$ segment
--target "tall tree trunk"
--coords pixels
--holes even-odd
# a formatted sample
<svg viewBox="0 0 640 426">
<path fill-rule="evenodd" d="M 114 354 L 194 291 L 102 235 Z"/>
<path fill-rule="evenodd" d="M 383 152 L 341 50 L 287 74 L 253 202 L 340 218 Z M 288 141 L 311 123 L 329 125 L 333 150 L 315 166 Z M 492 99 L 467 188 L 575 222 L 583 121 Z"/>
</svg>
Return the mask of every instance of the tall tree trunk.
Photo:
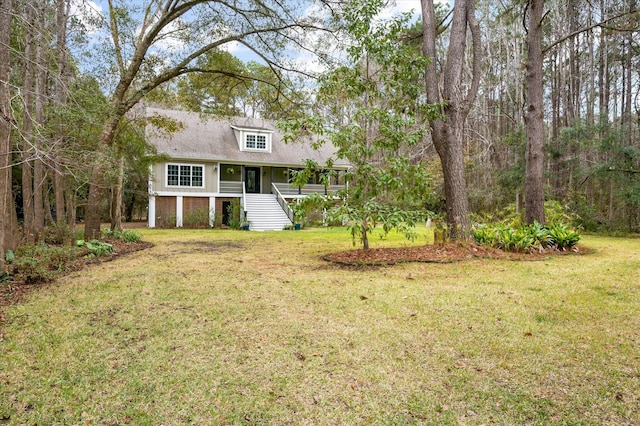
<svg viewBox="0 0 640 426">
<path fill-rule="evenodd" d="M 624 45 L 623 73 L 622 77 L 623 81 L 623 90 L 622 121 L 623 141 L 628 147 L 633 145 L 633 94 L 632 89 L 637 86 L 637 82 L 634 84 L 632 77 L 633 64 L 632 59 L 634 55 L 634 43 L 633 32 L 629 31 L 626 35 Z M 628 12 L 636 11 L 636 0 L 628 0 Z"/>
<path fill-rule="evenodd" d="M 0 264 L 4 263 L 4 255 L 7 250 L 15 248 L 18 242 L 18 230 L 16 213 L 11 181 L 12 174 L 11 169 L 11 131 L 13 120 L 11 112 L 9 83 L 10 75 L 10 53 L 11 31 L 12 0 L 0 0 L 0 216 Z"/>
<path fill-rule="evenodd" d="M 30 4 L 26 4 L 26 19 L 27 26 L 24 55 L 23 78 L 23 105 L 24 114 L 22 126 L 22 136 L 23 140 L 22 149 L 22 191 L 24 228 L 23 229 L 24 238 L 27 243 L 33 243 L 35 239 L 34 214 L 34 206 L 33 191 L 34 187 L 33 172 L 33 158 L 35 151 L 33 148 L 33 123 L 34 125 L 33 96 L 34 90 L 33 81 L 35 58 L 35 51 L 33 47 L 35 40 L 34 32 L 36 27 L 34 19 L 34 7 Z"/>
<path fill-rule="evenodd" d="M 123 231 L 122 220 L 122 211 L 123 209 L 122 204 L 123 196 L 124 176 L 125 172 L 124 170 L 125 160 L 123 155 L 119 152 L 117 161 L 118 161 L 117 169 L 118 169 L 117 181 L 113 192 L 112 206 L 111 231 L 116 231 L 114 230 Z"/>
<path fill-rule="evenodd" d="M 443 67 L 442 76 L 443 86 L 441 92 L 439 83 L 441 75 L 438 66 L 436 45 L 437 25 L 433 0 L 422 0 L 423 34 L 423 53 L 430 61 L 427 66 L 425 75 L 427 99 L 428 104 L 442 104 L 442 117 L 430 121 L 431 135 L 442 164 L 449 236 L 453 239 L 466 239 L 470 237 L 471 226 L 467 187 L 464 171 L 464 124 L 479 87 L 480 67 L 480 29 L 475 17 L 475 9 L 473 0 L 457 0 L 454 4 L 446 61 Z M 462 80 L 467 38 L 467 29 L 471 30 L 473 53 L 472 81 L 467 94 L 463 93 L 463 84 Z"/>
<path fill-rule="evenodd" d="M 526 66 L 525 84 L 526 88 L 526 99 L 525 126 L 527 143 L 526 152 L 525 191 L 525 222 L 530 223 L 536 221 L 541 224 L 545 224 L 544 201 L 544 141 L 545 137 L 543 115 L 543 85 L 542 20 L 544 5 L 544 0 L 530 0 L 528 4 L 528 30 L 526 40 L 528 54 Z"/>
<path fill-rule="evenodd" d="M 36 21 L 41 32 L 37 35 L 36 50 L 36 68 L 35 91 L 35 120 L 36 126 L 40 128 L 40 135 L 34 138 L 34 144 L 37 152 L 40 152 L 40 137 L 43 133 L 43 129 L 45 122 L 47 65 L 46 61 L 44 33 L 45 29 L 45 3 L 36 2 L 33 7 L 36 7 Z M 37 235 L 41 234 L 45 225 L 45 217 L 44 194 L 46 186 L 46 174 L 44 169 L 44 165 L 39 154 L 34 160 L 34 228 Z"/>
<path fill-rule="evenodd" d="M 66 39 L 66 35 L 68 15 L 68 0 L 56 0 L 56 46 L 58 50 L 58 70 L 56 82 L 55 98 L 59 116 L 67 101 L 68 75 L 67 69 L 68 65 Z M 59 230 L 63 230 L 66 226 L 66 209 L 64 193 L 64 173 L 59 156 L 56 154 L 56 167 L 53 171 L 53 178 L 55 198 L 56 219 Z M 56 140 L 59 145 L 64 145 L 65 135 L 63 124 L 59 118 L 56 123 Z"/>
</svg>

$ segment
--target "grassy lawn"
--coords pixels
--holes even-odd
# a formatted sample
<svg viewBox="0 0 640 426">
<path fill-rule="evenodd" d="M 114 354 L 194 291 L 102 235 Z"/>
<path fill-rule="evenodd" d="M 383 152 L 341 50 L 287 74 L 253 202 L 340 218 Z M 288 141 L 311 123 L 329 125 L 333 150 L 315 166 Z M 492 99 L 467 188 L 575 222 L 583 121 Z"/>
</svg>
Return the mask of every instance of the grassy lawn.
<svg viewBox="0 0 640 426">
<path fill-rule="evenodd" d="M 640 425 L 640 240 L 584 237 L 583 244 L 597 251 L 591 255 L 555 257 L 540 261 L 471 260 L 450 264 L 409 264 L 363 269 L 337 267 L 320 259 L 321 254 L 352 248 L 346 230 L 312 230 L 265 233 L 231 231 L 141 230 L 145 240 L 155 242 L 156 247 L 74 273 L 6 310 L 7 322 L 0 326 L 0 424 L 161 425 L 203 424 L 346 425 L 376 424 L 501 425 L 533 424 L 610 425 Z M 409 244 L 396 237 L 391 241 L 372 240 L 373 246 Z"/>
</svg>

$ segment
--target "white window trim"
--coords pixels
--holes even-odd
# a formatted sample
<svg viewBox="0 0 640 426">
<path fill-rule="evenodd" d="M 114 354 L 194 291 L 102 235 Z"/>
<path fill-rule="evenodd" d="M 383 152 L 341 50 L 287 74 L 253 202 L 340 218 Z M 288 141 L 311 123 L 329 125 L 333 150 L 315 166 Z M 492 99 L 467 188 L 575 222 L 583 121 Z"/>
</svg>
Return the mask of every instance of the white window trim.
<svg viewBox="0 0 640 426">
<path fill-rule="evenodd" d="M 243 150 L 251 152 L 271 152 L 271 133 L 252 132 L 246 131 L 243 134 Z M 257 147 L 257 145 L 259 136 L 263 136 L 265 139 L 265 149 L 254 147 L 256 148 L 249 148 L 247 145 L 247 139 L 249 135 L 255 136 L 255 143 Z"/>
<path fill-rule="evenodd" d="M 165 168 L 165 186 L 169 188 L 192 188 L 201 189 L 205 188 L 206 183 L 205 180 L 206 172 L 206 168 L 204 164 L 178 163 L 166 163 Z M 190 186 L 180 185 L 180 166 L 191 166 L 191 177 L 193 173 L 193 167 L 200 167 L 202 170 L 202 185 L 198 186 L 188 185 Z M 169 185 L 169 175 L 168 170 L 169 166 L 178 166 L 178 185 Z"/>
</svg>

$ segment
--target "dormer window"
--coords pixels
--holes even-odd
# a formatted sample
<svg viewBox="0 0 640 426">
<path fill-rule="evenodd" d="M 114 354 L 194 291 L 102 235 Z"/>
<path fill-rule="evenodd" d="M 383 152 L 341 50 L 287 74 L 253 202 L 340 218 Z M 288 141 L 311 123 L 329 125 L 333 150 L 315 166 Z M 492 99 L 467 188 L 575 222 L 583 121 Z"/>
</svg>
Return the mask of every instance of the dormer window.
<svg viewBox="0 0 640 426">
<path fill-rule="evenodd" d="M 256 152 L 261 152 L 272 153 L 272 136 L 274 132 L 273 130 L 267 128 L 249 127 L 243 127 L 232 125 L 238 144 L 238 146 L 241 151 Z"/>
<path fill-rule="evenodd" d="M 251 133 L 247 133 L 245 137 L 245 148 L 249 150 L 258 150 L 267 151 L 267 139 L 266 135 L 257 134 Z"/>
</svg>

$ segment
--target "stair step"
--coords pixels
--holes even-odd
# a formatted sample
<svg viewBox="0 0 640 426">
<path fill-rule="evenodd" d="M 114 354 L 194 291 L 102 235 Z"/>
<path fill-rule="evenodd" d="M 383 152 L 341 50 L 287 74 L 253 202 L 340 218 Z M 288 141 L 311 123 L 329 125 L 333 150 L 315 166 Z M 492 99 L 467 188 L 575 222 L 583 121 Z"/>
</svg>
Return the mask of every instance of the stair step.
<svg viewBox="0 0 640 426">
<path fill-rule="evenodd" d="M 247 194 L 245 199 L 246 201 L 245 209 L 247 213 L 247 219 L 250 223 L 250 230 L 281 230 L 291 225 L 291 222 L 282 209 L 274 195 L 270 194 Z"/>
</svg>

